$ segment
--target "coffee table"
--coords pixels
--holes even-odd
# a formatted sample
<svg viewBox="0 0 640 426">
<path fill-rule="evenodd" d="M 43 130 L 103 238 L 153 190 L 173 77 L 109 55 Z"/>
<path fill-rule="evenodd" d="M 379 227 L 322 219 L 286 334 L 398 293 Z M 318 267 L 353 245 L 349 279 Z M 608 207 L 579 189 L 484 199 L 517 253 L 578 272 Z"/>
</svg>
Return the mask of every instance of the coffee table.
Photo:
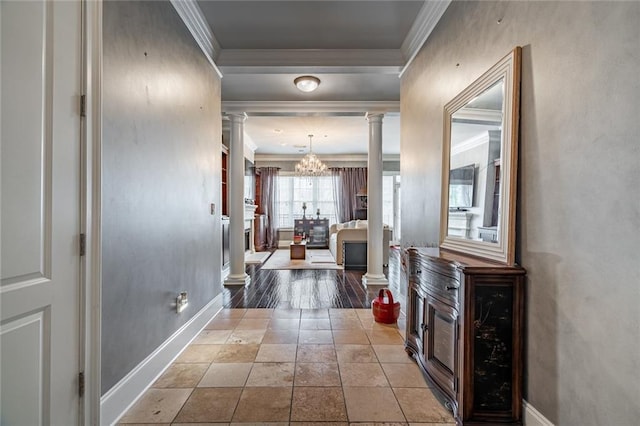
<svg viewBox="0 0 640 426">
<path fill-rule="evenodd" d="M 290 259 L 302 259 L 302 260 L 306 259 L 306 240 L 304 240 L 299 243 L 290 242 Z"/>
</svg>

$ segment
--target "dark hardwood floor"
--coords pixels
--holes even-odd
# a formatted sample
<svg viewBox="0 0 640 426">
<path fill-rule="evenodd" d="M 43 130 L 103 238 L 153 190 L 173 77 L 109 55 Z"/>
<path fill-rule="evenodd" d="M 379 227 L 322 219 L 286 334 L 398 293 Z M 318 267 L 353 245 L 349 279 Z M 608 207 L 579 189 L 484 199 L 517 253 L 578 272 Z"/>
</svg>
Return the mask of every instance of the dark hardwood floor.
<svg viewBox="0 0 640 426">
<path fill-rule="evenodd" d="M 260 265 L 247 265 L 246 271 L 252 278 L 249 286 L 236 288 L 230 287 L 223 290 L 224 308 L 268 308 L 291 309 L 359 308 L 369 308 L 373 299 L 379 294 L 376 290 L 365 289 L 361 281 L 364 271 L 324 270 L 262 270 Z M 406 293 L 406 284 L 402 270 L 400 248 L 391 248 L 389 266 L 384 271 L 389 280 L 389 286 L 395 298 L 400 301 L 403 307 Z"/>
</svg>

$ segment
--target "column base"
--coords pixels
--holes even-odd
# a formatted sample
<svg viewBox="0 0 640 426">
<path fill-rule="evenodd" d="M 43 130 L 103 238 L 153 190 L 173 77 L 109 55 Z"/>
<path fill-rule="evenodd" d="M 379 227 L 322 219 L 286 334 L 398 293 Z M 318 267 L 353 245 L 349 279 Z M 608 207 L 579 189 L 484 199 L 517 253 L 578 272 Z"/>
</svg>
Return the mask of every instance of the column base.
<svg viewBox="0 0 640 426">
<path fill-rule="evenodd" d="M 248 274 L 236 275 L 232 275 L 230 274 L 225 280 L 223 285 L 226 286 L 244 286 L 249 285 L 249 284 L 251 280 L 250 276 Z"/>
<path fill-rule="evenodd" d="M 387 279 L 384 274 L 379 275 L 375 274 L 365 273 L 362 278 L 362 282 L 365 288 L 372 287 L 387 287 L 389 283 Z"/>
</svg>

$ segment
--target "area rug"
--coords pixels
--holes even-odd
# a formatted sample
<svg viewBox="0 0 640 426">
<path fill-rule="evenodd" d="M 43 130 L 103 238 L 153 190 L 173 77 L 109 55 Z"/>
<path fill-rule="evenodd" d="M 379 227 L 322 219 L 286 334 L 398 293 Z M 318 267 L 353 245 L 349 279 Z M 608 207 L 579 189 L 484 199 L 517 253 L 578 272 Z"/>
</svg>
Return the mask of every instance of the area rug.
<svg viewBox="0 0 640 426">
<path fill-rule="evenodd" d="M 256 252 L 252 253 L 246 252 L 245 255 L 245 263 L 248 264 L 261 264 L 266 261 L 269 257 L 271 253 L 268 251 L 264 251 L 266 252 Z"/>
<path fill-rule="evenodd" d="M 306 249 L 306 259 L 302 260 L 290 259 L 290 253 L 289 249 L 280 249 L 275 251 L 269 259 L 263 265 L 261 269 L 279 269 L 283 270 L 290 269 L 317 269 L 315 270 L 326 269 L 339 270 L 343 269 L 341 265 L 337 265 L 330 251 L 325 249 Z"/>
</svg>

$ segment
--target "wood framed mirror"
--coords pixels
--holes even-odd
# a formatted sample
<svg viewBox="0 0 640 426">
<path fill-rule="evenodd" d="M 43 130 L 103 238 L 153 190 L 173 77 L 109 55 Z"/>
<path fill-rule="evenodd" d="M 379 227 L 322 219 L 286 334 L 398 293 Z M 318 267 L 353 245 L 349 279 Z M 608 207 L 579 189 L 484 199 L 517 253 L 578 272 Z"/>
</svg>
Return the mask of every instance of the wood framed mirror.
<svg viewBox="0 0 640 426">
<path fill-rule="evenodd" d="M 515 220 L 517 177 L 520 89 L 521 48 L 517 47 L 444 106 L 444 135 L 440 243 L 441 248 L 492 260 L 512 266 L 515 260 Z"/>
</svg>

